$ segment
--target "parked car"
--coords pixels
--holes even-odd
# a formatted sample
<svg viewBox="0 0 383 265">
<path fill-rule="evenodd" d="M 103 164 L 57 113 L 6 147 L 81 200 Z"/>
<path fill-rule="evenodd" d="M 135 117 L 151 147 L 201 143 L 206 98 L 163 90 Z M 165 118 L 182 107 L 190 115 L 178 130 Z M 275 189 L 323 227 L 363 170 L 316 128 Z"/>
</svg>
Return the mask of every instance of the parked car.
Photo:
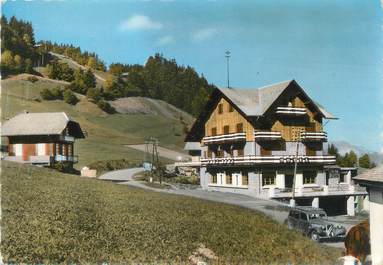
<svg viewBox="0 0 383 265">
<path fill-rule="evenodd" d="M 344 241 L 346 235 L 346 231 L 345 227 L 338 224 L 333 224 L 328 220 L 326 212 L 322 209 L 318 208 L 301 206 L 297 206 L 290 209 L 288 217 L 285 222 L 289 229 L 295 229 L 301 231 L 304 235 L 309 236 L 312 240 L 316 241 L 325 240 L 340 240 Z"/>
</svg>

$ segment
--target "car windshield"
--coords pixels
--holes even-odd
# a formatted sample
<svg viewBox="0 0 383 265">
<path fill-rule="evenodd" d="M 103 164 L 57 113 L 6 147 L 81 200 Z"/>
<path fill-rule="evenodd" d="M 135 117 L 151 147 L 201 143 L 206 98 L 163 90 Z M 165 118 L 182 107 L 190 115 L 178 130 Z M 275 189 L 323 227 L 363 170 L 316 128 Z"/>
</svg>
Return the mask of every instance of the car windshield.
<svg viewBox="0 0 383 265">
<path fill-rule="evenodd" d="M 310 213 L 309 215 L 309 219 L 321 219 L 326 218 L 326 214 L 321 212 L 317 212 L 319 213 Z"/>
</svg>

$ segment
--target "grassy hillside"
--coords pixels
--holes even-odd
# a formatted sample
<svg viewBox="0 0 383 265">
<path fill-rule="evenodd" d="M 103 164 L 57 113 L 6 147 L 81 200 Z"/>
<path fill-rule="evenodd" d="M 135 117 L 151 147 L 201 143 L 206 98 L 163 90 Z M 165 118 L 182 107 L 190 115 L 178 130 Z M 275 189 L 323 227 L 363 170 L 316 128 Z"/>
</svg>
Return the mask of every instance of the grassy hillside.
<svg viewBox="0 0 383 265">
<path fill-rule="evenodd" d="M 58 173 L 52 170 L 6 162 L 2 164 L 1 182 L 2 186 L 2 237 L 1 252 L 6 263 L 56 263 L 60 262 L 81 263 L 121 263 L 131 261 L 151 262 L 158 261 L 187 262 L 188 258 L 202 243 L 219 257 L 219 263 L 284 264 L 332 264 L 340 254 L 339 250 L 319 245 L 275 222 L 260 213 L 237 207 L 180 196 L 151 192 L 120 185 Z"/>
<path fill-rule="evenodd" d="M 45 88 L 50 89 L 59 86 L 64 86 L 66 82 L 61 82 L 56 80 L 42 79 L 36 82 L 27 81 L 27 74 L 22 76 L 1 81 L 2 87 L 2 95 L 1 99 L 3 120 L 11 117 L 25 110 L 32 112 L 63 111 L 80 123 L 82 127 L 87 133 L 87 139 L 77 141 L 75 152 L 79 155 L 79 164 L 76 165 L 79 168 L 96 160 L 115 159 L 125 158 L 137 163 L 142 160 L 144 156 L 142 152 L 123 146 L 125 144 L 129 144 L 144 143 L 144 140 L 152 136 L 158 138 L 162 146 L 182 151 L 184 134 L 183 131 L 184 125 L 180 120 L 179 115 L 175 111 L 173 118 L 168 115 L 164 115 L 160 112 L 145 114 L 117 114 L 111 115 L 104 112 L 82 95 L 77 95 L 81 100 L 77 105 L 73 106 L 61 101 L 42 101 L 40 95 L 40 91 Z M 153 106 L 154 110 L 165 103 L 155 101 L 148 99 L 142 99 L 148 104 Z M 190 116 L 184 115 L 184 122 L 189 123 L 192 121 Z"/>
</svg>

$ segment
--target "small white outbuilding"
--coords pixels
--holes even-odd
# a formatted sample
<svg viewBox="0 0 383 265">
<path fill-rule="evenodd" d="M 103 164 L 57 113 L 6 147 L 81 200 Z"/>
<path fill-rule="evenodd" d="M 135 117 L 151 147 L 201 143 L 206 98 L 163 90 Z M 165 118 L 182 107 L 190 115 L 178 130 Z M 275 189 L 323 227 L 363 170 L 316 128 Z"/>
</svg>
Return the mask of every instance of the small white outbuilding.
<svg viewBox="0 0 383 265">
<path fill-rule="evenodd" d="M 373 265 L 383 265 L 383 165 L 377 167 L 367 171 L 353 179 L 359 184 L 366 187 L 369 194 L 369 198 L 370 218 L 370 233 L 371 255 Z"/>
</svg>

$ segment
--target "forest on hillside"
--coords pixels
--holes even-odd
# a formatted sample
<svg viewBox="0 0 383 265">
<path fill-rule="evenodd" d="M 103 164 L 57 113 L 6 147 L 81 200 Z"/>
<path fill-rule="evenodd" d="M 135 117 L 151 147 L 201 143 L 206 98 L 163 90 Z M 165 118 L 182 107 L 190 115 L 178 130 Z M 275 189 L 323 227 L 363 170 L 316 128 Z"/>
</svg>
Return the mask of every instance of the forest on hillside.
<svg viewBox="0 0 383 265">
<path fill-rule="evenodd" d="M 46 67 L 49 78 L 63 80 L 71 82 L 67 88 L 75 92 L 83 94 L 101 105 L 105 105 L 107 100 L 113 100 L 119 98 L 133 96 L 140 96 L 163 100 L 193 115 L 197 116 L 207 101 L 210 94 L 215 87 L 207 81 L 203 75 L 199 75 L 192 67 L 180 65 L 173 59 L 164 58 L 160 53 L 149 57 L 144 65 L 116 63 L 111 64 L 108 69 L 109 75 L 103 85 L 96 85 L 95 79 L 92 72 L 96 70 L 101 71 L 107 70 L 104 62 L 94 52 L 82 51 L 80 47 L 76 47 L 70 44 L 59 44 L 48 41 L 42 41 L 36 42 L 32 25 L 31 23 L 12 17 L 8 21 L 6 17 L 2 16 L 1 21 L 1 35 L 2 49 L 1 72 L 3 77 L 14 74 L 25 73 L 40 74 L 33 69 L 39 66 Z M 80 69 L 74 70 L 50 54 L 50 52 L 61 54 L 86 67 L 86 72 Z"/>
</svg>

